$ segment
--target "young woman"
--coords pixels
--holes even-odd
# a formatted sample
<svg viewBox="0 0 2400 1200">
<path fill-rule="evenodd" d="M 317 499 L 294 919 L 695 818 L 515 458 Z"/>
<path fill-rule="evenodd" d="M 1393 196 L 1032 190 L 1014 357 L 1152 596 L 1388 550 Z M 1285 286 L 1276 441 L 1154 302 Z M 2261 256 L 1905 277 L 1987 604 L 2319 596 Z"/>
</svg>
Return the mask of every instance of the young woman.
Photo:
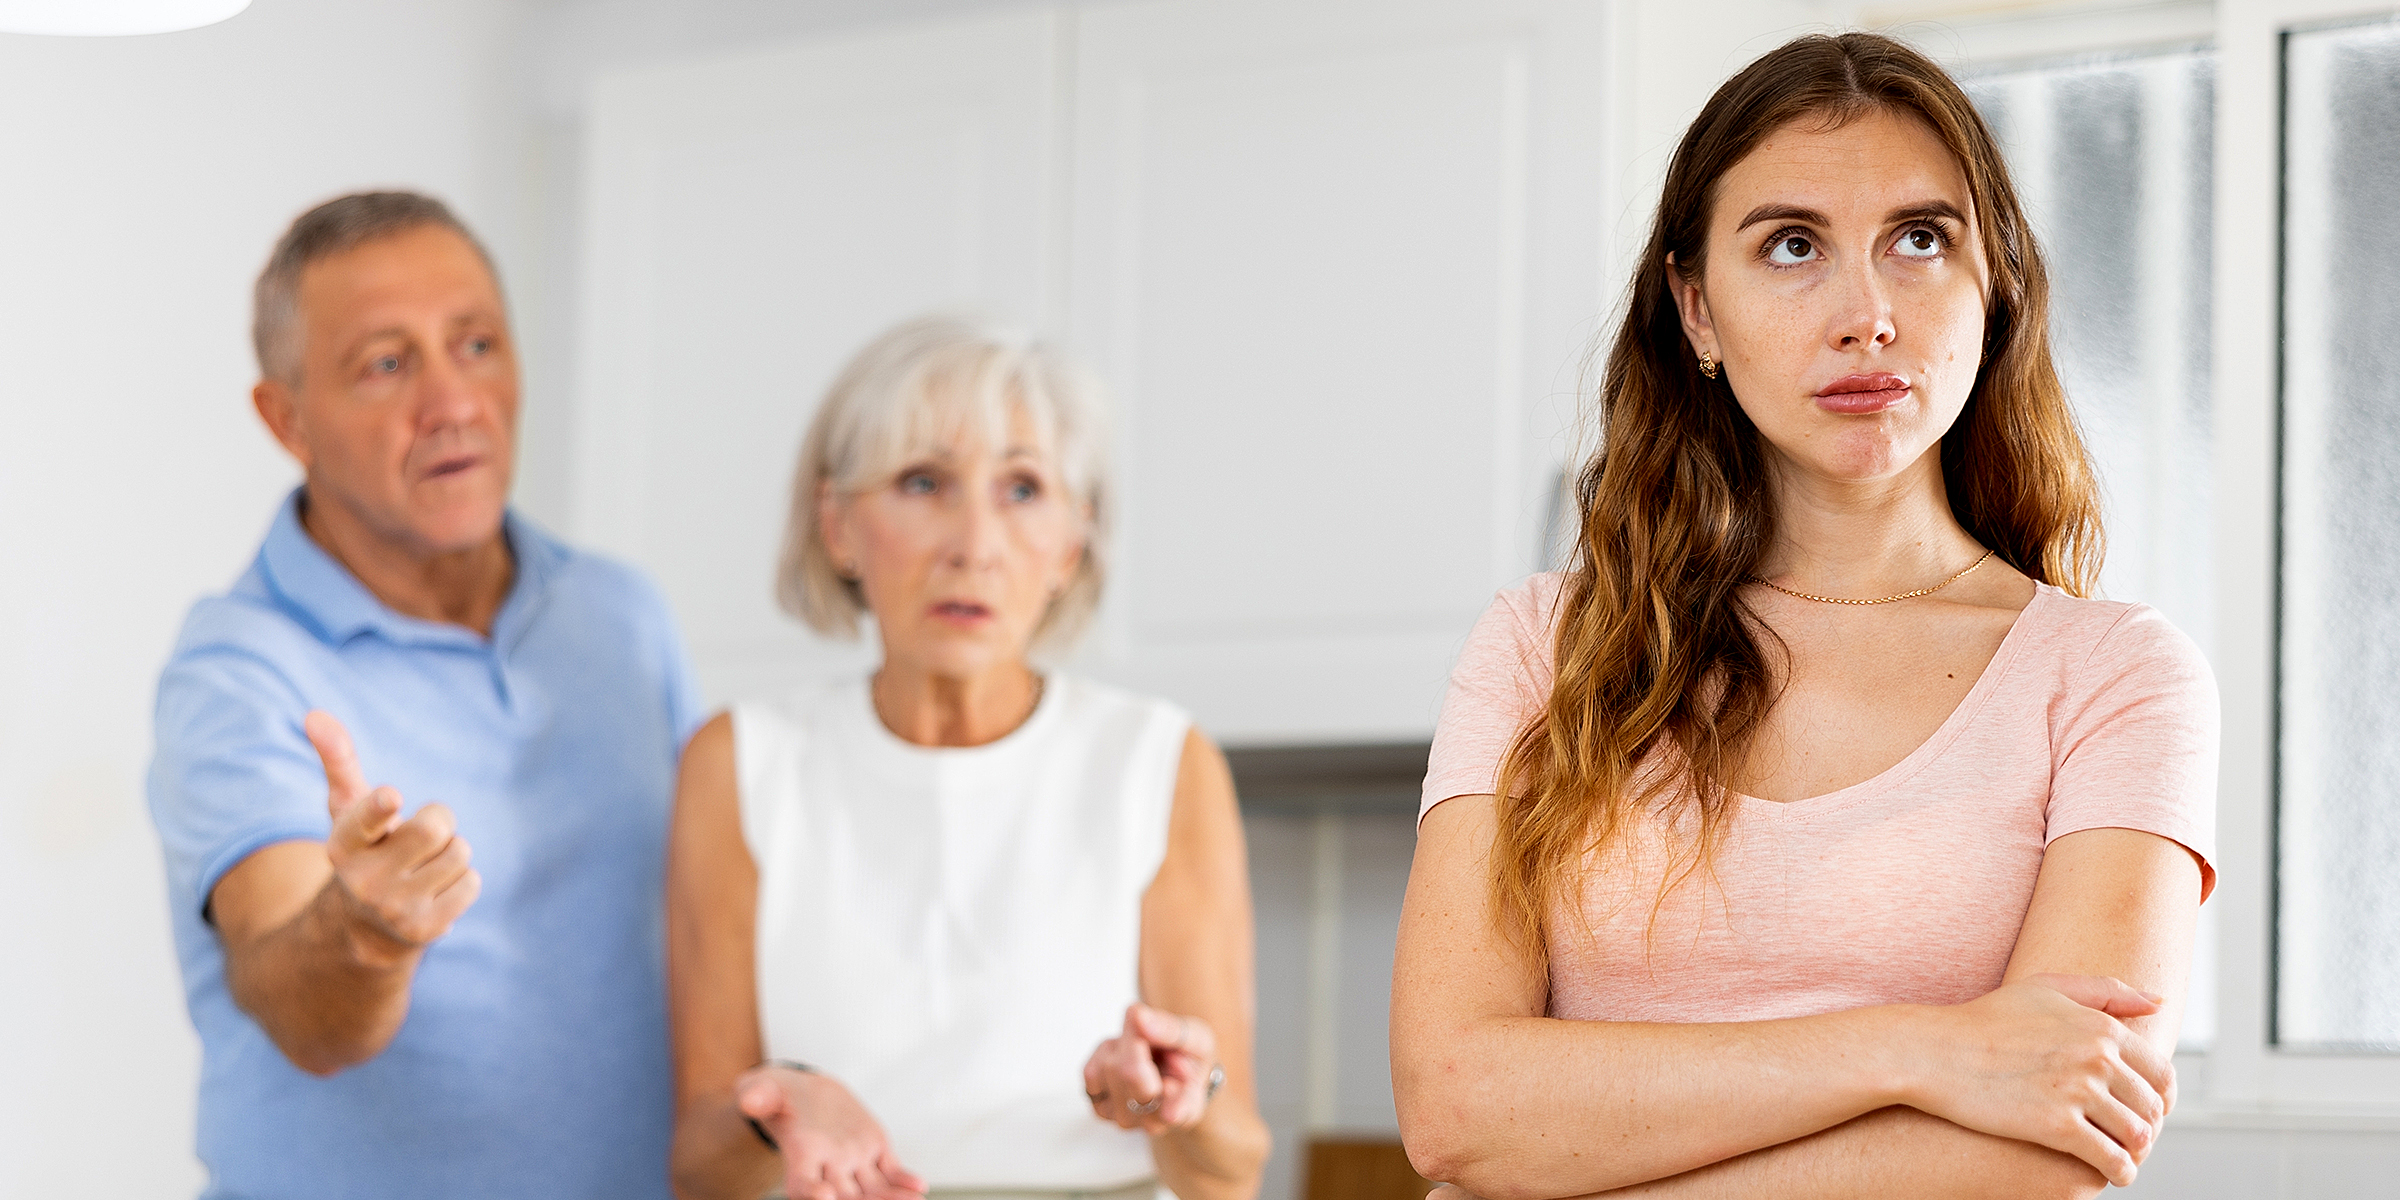
<svg viewBox="0 0 2400 1200">
<path fill-rule="evenodd" d="M 1403 1134 L 1421 1171 L 1484 1196 L 2085 1196 L 2132 1180 L 2175 1096 L 2170 1062 L 2198 906 L 2209 888 L 2217 724 L 2213 682 L 2195 647 L 2148 608 L 2087 599 L 2101 559 L 2095 485 L 2049 354 L 2043 264 L 1992 137 L 1953 80 L 1889 38 L 1855 34 L 1792 41 L 1726 82 L 1696 119 L 1675 155 L 1599 399 L 1605 443 L 1583 472 L 1578 563 L 1500 595 L 1460 656 L 1434 747 L 1395 972 L 1392 1057 Z"/>
<path fill-rule="evenodd" d="M 1151 1200 L 1163 1184 L 1184 1200 L 1245 1200 L 1257 1190 L 1268 1139 L 1251 1095 L 1251 916 L 1241 828 L 1223 755 L 1172 705 L 1031 665 L 1034 645 L 1066 641 L 1099 599 L 1106 491 L 1095 393 L 1053 352 L 1003 330 L 938 317 L 899 326 L 864 349 L 833 387 L 803 444 L 778 591 L 786 607 L 824 632 L 853 634 L 870 613 L 884 656 L 871 677 L 800 689 L 780 702 L 741 705 L 704 726 L 683 756 L 667 879 L 670 1010 L 679 1100 L 671 1163 L 680 1196 L 752 1198 L 778 1183 L 793 1200 L 892 1200 L 907 1196 Z"/>
</svg>

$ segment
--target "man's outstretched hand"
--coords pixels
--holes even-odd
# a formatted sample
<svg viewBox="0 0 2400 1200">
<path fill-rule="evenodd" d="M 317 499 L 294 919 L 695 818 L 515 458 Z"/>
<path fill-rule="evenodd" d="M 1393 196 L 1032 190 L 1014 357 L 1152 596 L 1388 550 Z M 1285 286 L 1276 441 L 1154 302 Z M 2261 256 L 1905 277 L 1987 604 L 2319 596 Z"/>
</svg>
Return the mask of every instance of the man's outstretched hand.
<svg viewBox="0 0 2400 1200">
<path fill-rule="evenodd" d="M 348 901 L 353 928 L 363 927 L 371 936 L 353 939 L 355 951 L 364 959 L 389 963 L 400 961 L 444 935 L 480 893 L 480 876 L 471 866 L 471 847 L 456 831 L 454 815 L 443 804 L 427 804 L 405 820 L 400 819 L 401 798 L 394 788 L 367 786 L 350 737 L 337 719 L 322 710 L 307 713 L 303 728 L 323 763 L 328 785 L 328 808 L 333 825 L 325 846 L 337 884 Z"/>
</svg>

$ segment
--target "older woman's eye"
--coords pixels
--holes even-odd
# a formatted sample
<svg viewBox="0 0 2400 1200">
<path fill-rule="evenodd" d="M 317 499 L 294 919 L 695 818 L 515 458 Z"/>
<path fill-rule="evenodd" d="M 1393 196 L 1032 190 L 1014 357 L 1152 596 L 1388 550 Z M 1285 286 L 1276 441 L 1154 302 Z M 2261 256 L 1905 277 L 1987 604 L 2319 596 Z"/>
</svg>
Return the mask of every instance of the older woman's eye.
<svg viewBox="0 0 2400 1200">
<path fill-rule="evenodd" d="M 1038 498 L 1042 494 L 1038 482 L 1027 479 L 1018 479 L 1007 483 L 1004 494 L 1011 503 L 1028 503 Z"/>
<path fill-rule="evenodd" d="M 1775 265 L 1784 266 L 1798 265 L 1818 256 L 1816 247 L 1812 239 L 1805 234 L 1788 231 L 1779 235 L 1768 249 L 1768 260 Z"/>
<path fill-rule="evenodd" d="M 1927 226 L 1916 226 L 1902 233 L 1894 246 L 1894 253 L 1906 257 L 1930 258 L 1941 255 L 1947 248 L 1946 240 L 1939 231 Z"/>
</svg>

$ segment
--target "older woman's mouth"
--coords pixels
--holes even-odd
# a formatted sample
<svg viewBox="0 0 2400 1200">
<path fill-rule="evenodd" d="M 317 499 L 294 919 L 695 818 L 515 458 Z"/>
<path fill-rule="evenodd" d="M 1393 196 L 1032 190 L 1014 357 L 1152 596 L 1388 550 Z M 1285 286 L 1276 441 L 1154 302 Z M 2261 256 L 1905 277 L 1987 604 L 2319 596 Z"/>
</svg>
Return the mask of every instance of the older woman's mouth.
<svg viewBox="0 0 2400 1200">
<path fill-rule="evenodd" d="M 979 625 L 992 619 L 997 614 L 988 606 L 975 601 L 940 601 L 932 606 L 931 612 L 936 619 L 962 626 Z"/>
</svg>

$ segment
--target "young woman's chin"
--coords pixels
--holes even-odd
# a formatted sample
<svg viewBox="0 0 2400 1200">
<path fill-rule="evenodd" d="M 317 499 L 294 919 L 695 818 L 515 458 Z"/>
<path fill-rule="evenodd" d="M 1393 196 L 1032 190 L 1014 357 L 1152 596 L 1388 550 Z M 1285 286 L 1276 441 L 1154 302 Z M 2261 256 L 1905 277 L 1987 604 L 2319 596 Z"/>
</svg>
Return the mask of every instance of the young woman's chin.
<svg viewBox="0 0 2400 1200">
<path fill-rule="evenodd" d="M 1870 484 L 1889 480 L 1905 474 L 1933 449 L 1933 443 L 1920 444 L 1914 439 L 1903 439 L 1863 431 L 1847 433 L 1819 442 L 1775 447 L 1786 468 L 1817 482 L 1833 484 Z"/>
</svg>

